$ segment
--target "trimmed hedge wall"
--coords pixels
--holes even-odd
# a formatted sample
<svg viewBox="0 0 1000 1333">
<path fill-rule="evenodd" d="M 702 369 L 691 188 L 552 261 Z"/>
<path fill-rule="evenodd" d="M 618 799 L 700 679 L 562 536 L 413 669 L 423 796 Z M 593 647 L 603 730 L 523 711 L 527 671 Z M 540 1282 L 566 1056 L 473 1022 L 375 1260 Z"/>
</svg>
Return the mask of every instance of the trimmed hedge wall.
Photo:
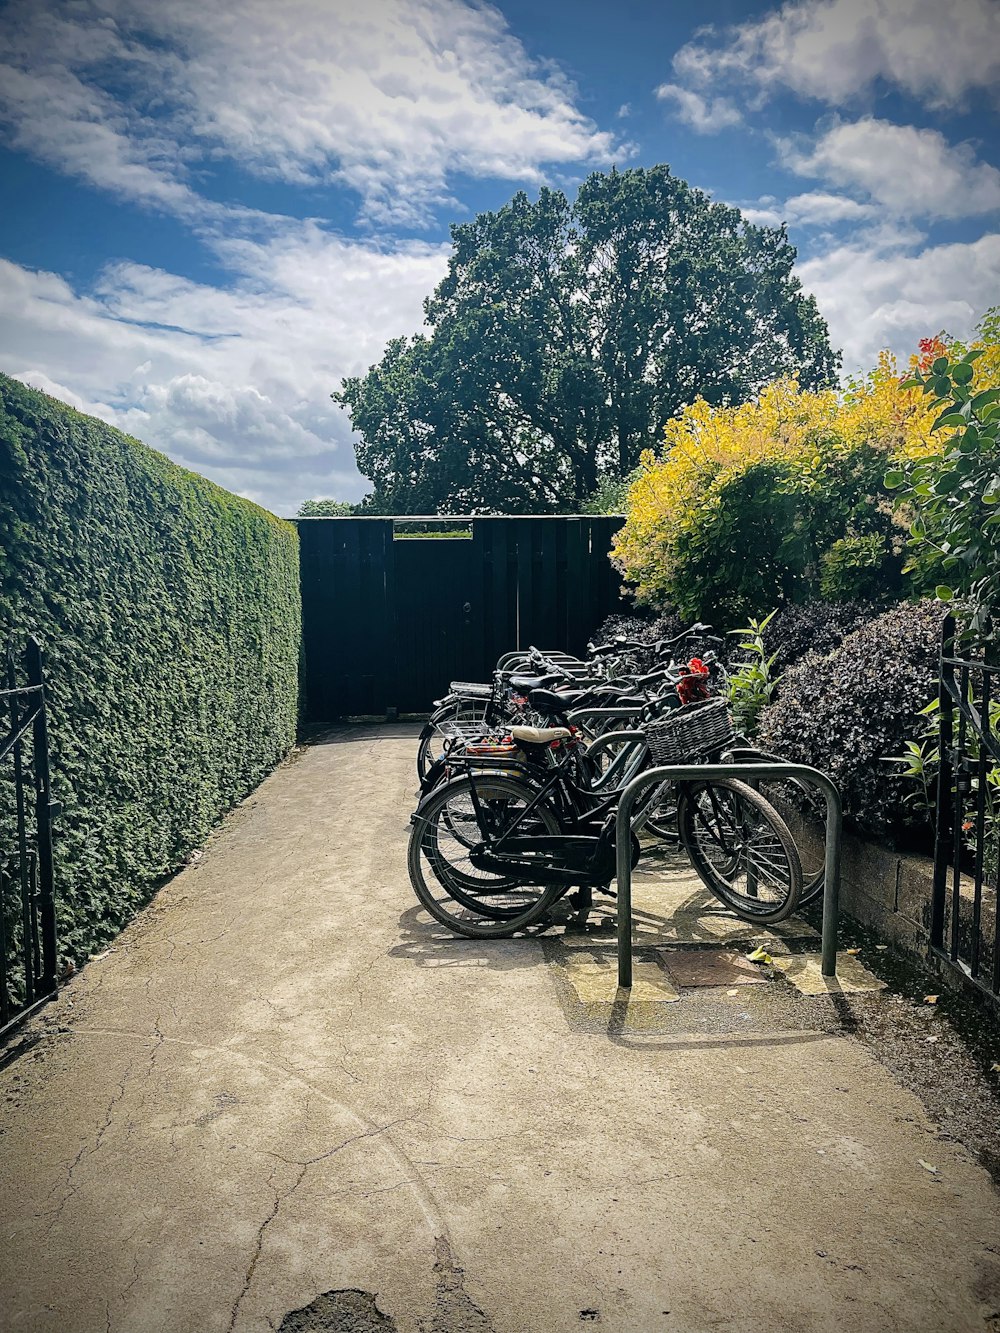
<svg viewBox="0 0 1000 1333">
<path fill-rule="evenodd" d="M 60 953 L 78 959 L 106 943 L 201 842 L 223 813 L 248 794 L 289 750 L 295 740 L 300 636 L 297 530 L 294 526 L 198 477 L 122 433 L 0 374 L 0 634 L 21 640 L 31 631 L 42 641 L 47 666 L 54 797 L 63 803 L 55 840 Z"/>
</svg>

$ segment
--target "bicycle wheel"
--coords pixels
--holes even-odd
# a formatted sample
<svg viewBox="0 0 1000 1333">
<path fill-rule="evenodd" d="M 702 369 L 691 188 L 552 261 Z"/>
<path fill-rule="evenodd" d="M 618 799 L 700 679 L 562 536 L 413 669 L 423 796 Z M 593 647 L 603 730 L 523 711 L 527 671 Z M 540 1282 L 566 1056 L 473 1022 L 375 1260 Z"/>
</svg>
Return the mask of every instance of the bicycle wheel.
<svg viewBox="0 0 1000 1333">
<path fill-rule="evenodd" d="M 803 885 L 798 904 L 799 909 L 807 907 L 821 898 L 825 889 L 825 825 L 823 841 L 817 842 L 807 835 L 796 843 L 803 874 Z M 816 788 L 798 778 L 758 783 L 751 778 L 749 784 L 762 793 L 781 814 L 780 803 L 790 804 L 794 811 L 796 804 L 794 792 L 815 798 Z M 781 757 L 749 748 L 739 750 L 736 757 L 762 763 L 782 763 Z"/>
<path fill-rule="evenodd" d="M 757 791 L 734 778 L 684 784 L 678 796 L 678 829 L 680 840 L 700 878 L 714 894 L 746 920 L 761 923 L 775 923 L 789 916 L 797 907 L 802 889 L 802 868 L 792 835 L 774 807 Z"/>
<path fill-rule="evenodd" d="M 678 808 L 676 788 L 673 783 L 665 782 L 654 789 L 649 802 L 649 813 L 642 830 L 662 840 L 676 844 L 678 840 L 678 829 L 677 814 Z"/>
<path fill-rule="evenodd" d="M 542 886 L 474 867 L 468 853 L 484 839 L 472 796 L 473 785 L 482 817 L 495 837 L 516 820 L 538 793 L 529 784 L 510 778 L 482 773 L 455 778 L 439 788 L 423 804 L 411 830 L 408 851 L 408 870 L 415 895 L 427 911 L 440 923 L 456 933 L 473 938 L 496 938 L 510 935 L 541 919 L 564 890 L 559 886 Z M 560 822 L 550 806 L 542 802 L 518 828 L 518 834 L 560 833 Z"/>
</svg>

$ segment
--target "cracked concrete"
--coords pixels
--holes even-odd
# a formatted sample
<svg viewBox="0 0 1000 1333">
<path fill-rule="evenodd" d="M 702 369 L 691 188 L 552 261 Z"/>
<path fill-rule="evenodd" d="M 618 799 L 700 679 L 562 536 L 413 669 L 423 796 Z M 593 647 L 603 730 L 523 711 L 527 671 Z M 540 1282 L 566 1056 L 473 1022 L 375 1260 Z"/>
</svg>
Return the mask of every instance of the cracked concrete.
<svg viewBox="0 0 1000 1333">
<path fill-rule="evenodd" d="M 778 1002 L 760 998 L 767 986 L 685 993 L 634 1027 L 620 1004 L 580 1004 L 565 982 L 582 942 L 559 936 L 476 944 L 438 932 L 416 906 L 405 875 L 405 847 L 414 787 L 414 728 L 345 729 L 274 774 L 108 951 L 81 971 L 33 1028 L 41 1040 L 0 1073 L 0 1275 L 4 1329 L 24 1333 L 262 1333 L 266 1330 L 395 1328 L 400 1333 L 564 1333 L 591 1322 L 618 1333 L 776 1330 L 780 1333 L 987 1333 L 1000 1328 L 1000 1204 L 987 1175 L 839 1024 L 833 996 L 799 997 L 783 980 Z M 644 928 L 651 946 L 672 935 L 656 915 L 656 874 L 643 878 Z M 696 922 L 692 884 L 679 895 Z"/>
</svg>

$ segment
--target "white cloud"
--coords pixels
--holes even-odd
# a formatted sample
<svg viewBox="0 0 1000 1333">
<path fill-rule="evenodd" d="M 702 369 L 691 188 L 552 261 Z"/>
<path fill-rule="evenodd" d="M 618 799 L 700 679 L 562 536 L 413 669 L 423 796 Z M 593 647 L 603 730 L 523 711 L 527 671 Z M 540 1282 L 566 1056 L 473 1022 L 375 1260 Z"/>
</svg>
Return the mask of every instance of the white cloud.
<svg viewBox="0 0 1000 1333">
<path fill-rule="evenodd" d="M 958 106 L 975 89 L 995 92 L 1000 73 L 1000 7 L 995 0 L 961 0 L 960 4 L 943 5 L 933 0 L 792 0 L 779 9 L 724 30 L 720 37 L 712 30 L 683 47 L 673 59 L 675 73 L 683 85 L 702 89 L 719 80 L 742 80 L 766 93 L 785 87 L 800 95 L 840 106 L 884 82 L 939 106 Z"/>
<path fill-rule="evenodd" d="M 831 225 L 847 221 L 854 222 L 872 217 L 877 211 L 873 206 L 860 203 L 847 196 L 817 191 L 796 195 L 786 201 L 785 214 L 790 222 L 809 225 Z"/>
<path fill-rule="evenodd" d="M 538 67 L 492 6 L 449 0 L 286 0 L 229 0 L 224 6 L 193 0 L 78 0 L 73 6 L 15 0 L 7 6 L 0 42 L 0 115 L 16 145 L 69 172 L 131 198 L 186 213 L 197 207 L 196 173 L 221 155 L 260 176 L 297 184 L 345 183 L 361 194 L 370 217 L 411 223 L 425 219 L 429 208 L 448 199 L 448 178 L 454 173 L 538 183 L 548 168 L 583 162 L 609 163 L 621 147 L 575 108 L 575 91 L 558 73 Z"/>
<path fill-rule="evenodd" d="M 1000 209 L 1000 170 L 979 160 L 969 144 L 951 145 L 939 131 L 899 125 L 869 117 L 854 122 L 836 124 L 807 149 L 788 139 L 778 143 L 784 165 L 801 174 L 818 177 L 836 186 L 865 191 L 871 200 L 898 216 L 950 219 L 977 216 Z"/>
<path fill-rule="evenodd" d="M 844 370 L 870 369 L 882 347 L 891 348 L 903 363 L 920 340 L 945 328 L 955 336 L 967 337 L 1000 286 L 1000 234 L 989 234 L 974 242 L 927 246 L 914 253 L 909 233 L 873 232 L 859 234 L 851 243 L 838 245 L 796 267 L 805 290 L 813 293 L 830 327 L 832 343 L 844 349 Z"/>
<path fill-rule="evenodd" d="M 792 196 L 782 204 L 770 196 L 761 197 L 754 205 L 736 205 L 747 220 L 757 225 L 773 227 L 785 223 L 806 226 L 836 226 L 845 222 L 867 222 L 881 211 L 873 205 L 861 203 L 847 196 L 820 191 L 815 191 Z"/>
<path fill-rule="evenodd" d="M 713 133 L 742 123 L 742 115 L 728 98 L 707 98 L 692 90 L 673 83 L 665 83 L 656 88 L 656 96 L 659 100 L 673 103 L 675 113 L 680 120 L 699 133 Z"/>
<path fill-rule="evenodd" d="M 764 227 L 777 227 L 787 220 L 784 209 L 771 206 L 760 208 L 753 206 L 736 205 L 745 220 L 754 225 Z"/>
<path fill-rule="evenodd" d="M 379 357 L 388 338 L 421 326 L 422 300 L 444 274 L 448 248 L 411 243 L 389 250 L 333 238 L 307 223 L 262 241 L 218 241 L 218 254 L 235 275 L 231 288 L 216 288 L 137 264 L 110 265 L 90 292 L 75 291 L 63 278 L 0 261 L 0 368 L 106 420 L 223 485 L 283 513 L 292 513 L 304 497 L 324 493 L 355 500 L 368 488 L 355 469 L 349 419 L 328 397 L 344 376 L 360 372 Z"/>
</svg>

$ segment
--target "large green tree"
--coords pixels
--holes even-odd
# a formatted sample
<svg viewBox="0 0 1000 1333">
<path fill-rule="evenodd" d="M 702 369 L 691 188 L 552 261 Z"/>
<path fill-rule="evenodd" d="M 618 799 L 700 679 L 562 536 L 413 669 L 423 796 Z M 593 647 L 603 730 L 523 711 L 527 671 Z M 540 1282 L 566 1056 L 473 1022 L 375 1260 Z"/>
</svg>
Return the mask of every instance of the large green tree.
<svg viewBox="0 0 1000 1333">
<path fill-rule="evenodd" d="M 374 512 L 553 511 L 580 507 L 605 478 L 628 475 L 668 417 L 700 394 L 712 404 L 741 403 L 777 376 L 796 373 L 805 388 L 834 383 L 840 358 L 830 347 L 827 325 L 792 273 L 796 253 L 783 230 L 750 225 L 736 209 L 714 202 L 661 166 L 590 176 L 572 205 L 561 192 L 544 188 L 535 202 L 520 192 L 505 207 L 453 228 L 448 274 L 424 305 L 429 332 L 390 342 L 382 359 L 362 376 L 346 379 L 334 399 L 347 407 L 359 436 L 358 467 L 375 485 L 368 503 Z"/>
</svg>

